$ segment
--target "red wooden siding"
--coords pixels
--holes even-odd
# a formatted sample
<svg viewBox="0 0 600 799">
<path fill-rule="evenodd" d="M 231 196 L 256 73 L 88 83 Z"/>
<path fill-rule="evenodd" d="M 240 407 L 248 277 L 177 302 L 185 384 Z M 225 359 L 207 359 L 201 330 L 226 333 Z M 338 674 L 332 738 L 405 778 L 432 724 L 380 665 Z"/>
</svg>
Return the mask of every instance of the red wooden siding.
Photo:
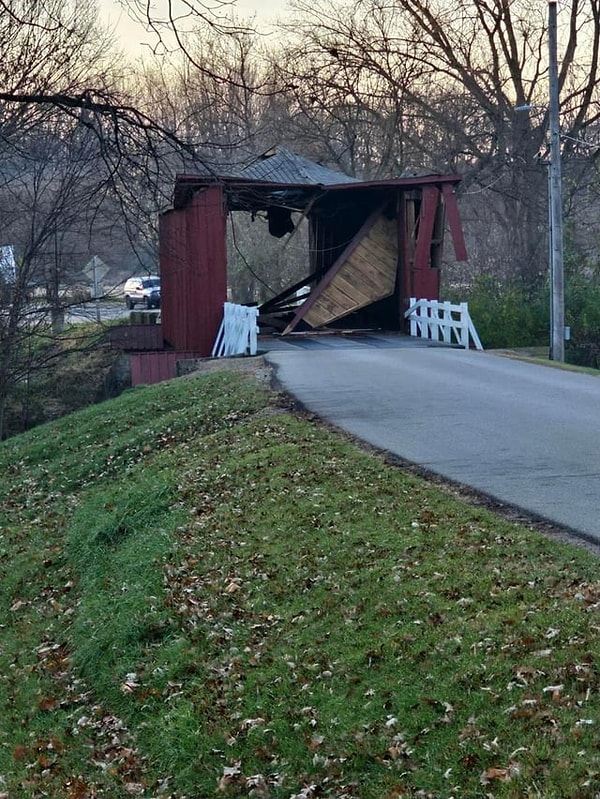
<svg viewBox="0 0 600 799">
<path fill-rule="evenodd" d="M 424 269 L 430 265 L 430 251 L 436 212 L 439 200 L 440 194 L 438 190 L 435 186 L 424 186 L 422 192 L 421 210 L 414 259 L 414 265 L 416 269 Z"/>
<path fill-rule="evenodd" d="M 162 298 L 161 313 L 164 343 L 178 351 L 193 350 L 200 358 L 210 356 L 223 314 L 223 305 L 227 297 L 226 223 L 223 192 L 221 186 L 213 186 L 197 191 L 187 207 L 169 211 L 162 215 L 160 221 L 160 262 Z"/>
<path fill-rule="evenodd" d="M 108 339 L 112 346 L 126 351 L 139 350 L 162 350 L 163 344 L 162 326 L 157 324 L 149 325 L 133 325 L 123 324 L 108 330 Z"/>
<path fill-rule="evenodd" d="M 438 206 L 441 200 L 440 191 L 435 186 L 427 185 L 422 187 L 422 197 L 413 268 L 411 278 L 411 295 L 420 299 L 439 299 L 440 277 L 440 270 L 431 267 L 431 252 L 432 240 Z"/>
<path fill-rule="evenodd" d="M 130 357 L 131 375 L 131 382 L 132 386 L 157 383 L 177 377 L 176 365 L 179 360 L 201 357 L 197 352 L 182 352 L 164 351 L 162 352 L 145 352 L 131 353 Z"/>
<path fill-rule="evenodd" d="M 442 188 L 446 209 L 446 213 L 450 229 L 456 260 L 463 261 L 467 261 L 467 252 L 462 228 L 459 216 L 454 185 L 449 184 L 443 184 Z"/>
</svg>

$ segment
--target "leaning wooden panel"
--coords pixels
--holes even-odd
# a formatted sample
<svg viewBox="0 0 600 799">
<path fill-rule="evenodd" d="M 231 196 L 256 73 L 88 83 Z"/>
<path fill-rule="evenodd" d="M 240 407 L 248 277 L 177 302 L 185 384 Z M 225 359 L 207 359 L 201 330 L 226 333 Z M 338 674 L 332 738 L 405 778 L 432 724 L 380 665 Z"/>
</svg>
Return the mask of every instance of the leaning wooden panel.
<svg viewBox="0 0 600 799">
<path fill-rule="evenodd" d="M 368 222 L 344 252 L 313 291 L 285 332 L 290 332 L 302 318 L 312 327 L 323 326 L 394 293 L 398 258 L 397 223 L 395 219 L 389 220 L 380 213 Z"/>
<path fill-rule="evenodd" d="M 445 183 L 442 188 L 446 211 L 455 253 L 455 257 L 457 261 L 465 261 L 468 259 L 464 236 L 458 212 L 455 190 L 454 186 Z"/>
<path fill-rule="evenodd" d="M 397 244 L 397 226 L 394 220 L 389 220 L 381 215 L 338 271 L 304 318 L 307 323 L 314 327 L 326 324 L 393 294 L 395 286 L 398 253 Z"/>
<path fill-rule="evenodd" d="M 422 194 L 422 199 L 414 260 L 414 265 L 415 269 L 428 269 L 431 265 L 431 247 L 434 228 L 437 211 L 440 200 L 440 193 L 436 186 L 424 186 Z"/>
</svg>

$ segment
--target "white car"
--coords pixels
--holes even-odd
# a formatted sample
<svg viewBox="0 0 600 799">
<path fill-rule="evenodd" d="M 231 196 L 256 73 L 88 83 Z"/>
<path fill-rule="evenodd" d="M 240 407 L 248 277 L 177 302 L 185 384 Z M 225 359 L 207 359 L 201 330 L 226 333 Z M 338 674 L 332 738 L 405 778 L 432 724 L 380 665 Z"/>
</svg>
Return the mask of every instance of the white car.
<svg viewBox="0 0 600 799">
<path fill-rule="evenodd" d="M 145 308 L 149 309 L 154 308 L 160 308 L 161 297 L 160 288 L 160 276 L 146 276 L 142 277 L 133 277 L 127 280 L 124 287 L 124 298 L 127 309 L 133 309 L 136 304 L 143 304 Z"/>
</svg>

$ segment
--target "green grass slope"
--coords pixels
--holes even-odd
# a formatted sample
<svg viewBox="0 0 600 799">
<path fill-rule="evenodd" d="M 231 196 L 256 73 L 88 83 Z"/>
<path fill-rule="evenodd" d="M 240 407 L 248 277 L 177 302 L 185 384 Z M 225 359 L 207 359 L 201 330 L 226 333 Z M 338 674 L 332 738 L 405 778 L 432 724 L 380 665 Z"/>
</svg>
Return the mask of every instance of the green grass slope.
<svg viewBox="0 0 600 799">
<path fill-rule="evenodd" d="M 383 462 L 326 429 L 284 411 L 252 377 L 223 372 L 141 388 L 0 445 L 0 795 L 1 799 L 125 797 L 226 797 L 374 799 L 409 797 L 528 797 L 590 799 L 600 794 L 599 566 L 593 556 L 461 503 L 448 493 Z"/>
</svg>

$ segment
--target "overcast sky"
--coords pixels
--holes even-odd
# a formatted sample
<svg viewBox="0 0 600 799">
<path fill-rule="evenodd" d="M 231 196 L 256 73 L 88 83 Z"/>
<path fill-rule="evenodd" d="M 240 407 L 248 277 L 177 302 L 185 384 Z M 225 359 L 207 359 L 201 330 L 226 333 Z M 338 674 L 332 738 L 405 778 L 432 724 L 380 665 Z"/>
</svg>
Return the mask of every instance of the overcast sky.
<svg viewBox="0 0 600 799">
<path fill-rule="evenodd" d="M 136 25 L 128 18 L 127 14 L 117 0 L 99 0 L 98 6 L 100 11 L 101 17 L 115 32 L 120 46 L 125 49 L 134 52 L 140 52 L 140 45 L 146 35 L 143 29 Z M 263 27 L 272 19 L 283 14 L 287 5 L 286 0 L 237 0 L 232 5 L 232 10 L 240 17 L 255 17 L 257 26 Z M 153 4 L 160 8 L 160 0 Z"/>
<path fill-rule="evenodd" d="M 286 4 L 280 0 L 237 0 L 236 5 L 241 13 L 246 14 L 257 14 L 258 17 L 263 18 L 273 17 L 277 15 Z"/>
</svg>

